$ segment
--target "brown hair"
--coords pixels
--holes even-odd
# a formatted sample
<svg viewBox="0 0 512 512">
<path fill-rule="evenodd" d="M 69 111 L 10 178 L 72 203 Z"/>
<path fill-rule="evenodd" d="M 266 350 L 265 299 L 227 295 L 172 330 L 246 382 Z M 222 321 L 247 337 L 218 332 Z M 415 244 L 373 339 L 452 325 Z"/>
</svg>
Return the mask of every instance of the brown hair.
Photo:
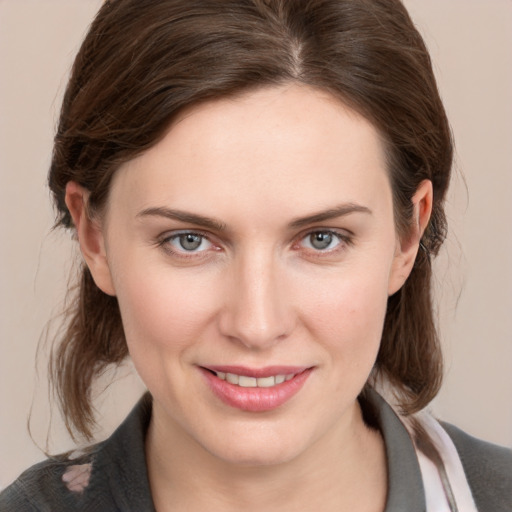
<svg viewBox="0 0 512 512">
<path fill-rule="evenodd" d="M 432 180 L 434 191 L 433 215 L 422 240 L 413 271 L 402 289 L 389 298 L 381 346 L 374 374 L 387 376 L 399 394 L 403 410 L 409 413 L 421 409 L 438 393 L 442 375 L 442 360 L 431 305 L 431 257 L 436 254 L 445 236 L 444 196 L 449 182 L 453 148 L 448 122 L 440 99 L 426 47 L 400 0 L 109 0 L 101 7 L 76 57 L 63 103 L 48 181 L 58 210 L 57 223 L 72 229 L 72 220 L 64 202 L 66 182 L 73 180 L 90 190 L 89 209 L 98 212 L 106 203 L 112 177 L 119 166 L 159 142 L 175 115 L 189 105 L 255 88 L 290 82 L 303 83 L 329 92 L 372 122 L 380 131 L 386 144 L 398 234 L 405 235 L 411 220 L 413 195 L 422 179 Z M 95 378 L 111 364 L 117 365 L 128 355 L 117 300 L 98 289 L 85 265 L 74 308 L 68 312 L 68 324 L 51 362 L 53 378 L 67 426 L 90 438 L 94 421 L 90 389 Z"/>
</svg>

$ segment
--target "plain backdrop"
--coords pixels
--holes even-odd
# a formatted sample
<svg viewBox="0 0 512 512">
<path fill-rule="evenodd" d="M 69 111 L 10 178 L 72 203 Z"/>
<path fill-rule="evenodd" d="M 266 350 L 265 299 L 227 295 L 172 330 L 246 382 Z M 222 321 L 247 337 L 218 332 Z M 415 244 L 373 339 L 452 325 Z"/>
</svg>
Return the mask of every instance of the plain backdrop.
<svg viewBox="0 0 512 512">
<path fill-rule="evenodd" d="M 512 447 L 512 63 L 512 0 L 408 0 L 404 1 L 429 46 L 442 93 L 454 131 L 457 148 L 456 174 L 448 201 L 450 232 L 448 241 L 436 265 L 436 285 L 441 331 L 447 362 L 444 389 L 432 405 L 435 414 L 474 435 Z M 48 445 L 53 454 L 71 446 L 56 412 L 49 408 L 45 375 L 46 353 L 43 344 L 36 367 L 36 348 L 49 319 L 60 311 L 75 248 L 68 233 L 52 232 L 53 214 L 45 181 L 59 104 L 72 59 L 90 21 L 102 2 L 98 0 L 0 0 L 0 488 L 8 484 L 25 468 L 44 457 L 42 450 Z M 118 374 L 116 382 L 97 403 L 103 429 L 97 435 L 104 438 L 118 424 L 145 388 L 126 365 Z M 32 407 L 32 440 L 26 429 L 28 413 Z"/>
</svg>

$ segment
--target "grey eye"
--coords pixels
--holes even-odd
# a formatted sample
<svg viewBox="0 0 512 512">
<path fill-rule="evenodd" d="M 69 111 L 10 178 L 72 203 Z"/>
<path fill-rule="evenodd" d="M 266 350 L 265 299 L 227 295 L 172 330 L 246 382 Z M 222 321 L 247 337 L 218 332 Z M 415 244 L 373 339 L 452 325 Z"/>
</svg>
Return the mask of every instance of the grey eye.
<svg viewBox="0 0 512 512">
<path fill-rule="evenodd" d="M 161 242 L 161 246 L 168 249 L 172 254 L 183 257 L 187 256 L 190 257 L 202 254 L 212 249 L 214 246 L 207 236 L 200 233 L 189 231 L 191 232 L 182 232 L 170 235 Z"/>
<path fill-rule="evenodd" d="M 325 232 L 320 231 L 309 234 L 309 242 L 312 247 L 318 250 L 324 250 L 330 247 L 332 243 L 335 238 L 332 232 Z"/>
<path fill-rule="evenodd" d="M 203 238 L 201 235 L 190 233 L 185 233 L 187 234 L 182 234 L 178 236 L 179 243 L 180 247 L 186 251 L 193 251 L 199 248 L 203 242 Z"/>
</svg>

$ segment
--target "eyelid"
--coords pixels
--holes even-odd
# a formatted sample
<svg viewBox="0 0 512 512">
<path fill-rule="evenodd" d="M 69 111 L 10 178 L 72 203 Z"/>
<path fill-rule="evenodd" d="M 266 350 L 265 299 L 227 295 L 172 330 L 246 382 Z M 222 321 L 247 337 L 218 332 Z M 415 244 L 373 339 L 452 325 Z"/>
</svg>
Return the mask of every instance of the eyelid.
<svg viewBox="0 0 512 512">
<path fill-rule="evenodd" d="M 159 246 L 167 253 L 182 259 L 196 259 L 209 257 L 212 251 L 222 251 L 221 245 L 215 240 L 215 236 L 200 229 L 177 229 L 165 232 L 157 238 L 156 243 Z M 354 234 L 349 230 L 345 229 L 321 227 L 314 227 L 303 231 L 295 237 L 291 247 L 294 249 L 301 249 L 318 257 L 324 257 L 335 254 L 344 250 L 349 246 L 353 245 Z M 213 247 L 198 252 L 174 249 L 168 242 L 173 239 L 186 234 L 191 234 L 200 236 L 208 241 Z M 340 242 L 335 248 L 323 250 L 307 248 L 299 244 L 307 237 L 319 232 L 326 233 L 330 233 L 338 238 Z"/>
<path fill-rule="evenodd" d="M 353 239 L 354 235 L 351 231 L 344 229 L 318 227 L 314 227 L 302 232 L 295 238 L 295 242 L 293 243 L 293 247 L 297 247 L 305 239 L 315 233 L 328 233 L 332 234 L 338 238 L 340 242 L 336 247 L 332 249 L 322 250 L 300 247 L 306 251 L 313 253 L 319 257 L 331 255 L 345 249 L 349 246 L 353 245 Z"/>
<path fill-rule="evenodd" d="M 213 240 L 212 239 L 212 235 L 199 229 L 180 229 L 176 230 L 168 231 L 157 237 L 157 245 L 161 247 L 163 250 L 172 255 L 181 258 L 196 258 L 206 257 L 212 248 L 217 251 L 220 245 Z M 175 249 L 170 243 L 170 241 L 175 239 L 182 235 L 188 235 L 186 234 L 196 235 L 208 241 L 213 246 L 205 250 L 197 251 L 190 251 Z"/>
</svg>

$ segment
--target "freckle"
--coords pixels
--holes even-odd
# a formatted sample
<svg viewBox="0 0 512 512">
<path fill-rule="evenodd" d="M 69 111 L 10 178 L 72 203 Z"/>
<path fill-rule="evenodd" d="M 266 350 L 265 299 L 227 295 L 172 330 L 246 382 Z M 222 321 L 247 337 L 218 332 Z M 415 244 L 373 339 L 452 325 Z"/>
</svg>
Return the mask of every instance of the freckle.
<svg viewBox="0 0 512 512">
<path fill-rule="evenodd" d="M 68 467 L 65 472 L 62 476 L 62 480 L 70 491 L 80 493 L 88 486 L 92 468 L 92 463 L 87 463 L 80 465 L 73 465 Z"/>
</svg>

